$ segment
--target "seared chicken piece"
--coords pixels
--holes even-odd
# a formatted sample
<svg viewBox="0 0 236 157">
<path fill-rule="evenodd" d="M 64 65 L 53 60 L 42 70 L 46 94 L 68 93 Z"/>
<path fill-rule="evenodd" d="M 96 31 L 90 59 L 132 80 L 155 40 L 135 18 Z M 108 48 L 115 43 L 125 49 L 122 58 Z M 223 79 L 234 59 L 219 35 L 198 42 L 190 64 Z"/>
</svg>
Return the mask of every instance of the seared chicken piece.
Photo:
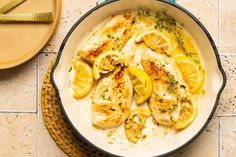
<svg viewBox="0 0 236 157">
<path fill-rule="evenodd" d="M 180 103 L 182 98 L 185 97 L 185 93 L 186 93 L 184 86 L 177 81 L 176 80 L 176 74 L 175 74 L 173 69 L 169 69 L 169 67 L 174 67 L 170 61 L 166 57 L 159 54 L 154 55 L 150 52 L 144 52 L 141 59 L 142 66 L 143 64 L 144 69 L 151 78 L 152 79 L 153 87 L 153 91 L 148 101 L 150 109 L 152 113 L 153 118 L 159 123 L 165 125 L 173 125 L 179 118 L 179 116 L 181 105 Z"/>
<path fill-rule="evenodd" d="M 114 50 L 119 52 L 127 41 L 131 36 L 132 17 L 131 13 L 127 13 L 123 15 L 117 15 L 113 17 L 110 21 L 106 23 L 97 30 L 87 37 L 79 48 L 78 53 L 83 59 L 90 63 L 93 63 L 97 56 L 106 51 Z"/>
<path fill-rule="evenodd" d="M 133 93 L 133 89 L 129 74 L 127 68 L 119 67 L 113 72 L 106 77 L 105 77 L 100 80 L 99 81 L 95 90 L 93 99 L 92 104 L 92 116 L 93 114 L 92 121 L 93 125 L 98 128 L 108 128 L 115 127 L 121 124 L 126 120 L 129 115 L 130 111 L 130 106 L 132 101 Z"/>
</svg>

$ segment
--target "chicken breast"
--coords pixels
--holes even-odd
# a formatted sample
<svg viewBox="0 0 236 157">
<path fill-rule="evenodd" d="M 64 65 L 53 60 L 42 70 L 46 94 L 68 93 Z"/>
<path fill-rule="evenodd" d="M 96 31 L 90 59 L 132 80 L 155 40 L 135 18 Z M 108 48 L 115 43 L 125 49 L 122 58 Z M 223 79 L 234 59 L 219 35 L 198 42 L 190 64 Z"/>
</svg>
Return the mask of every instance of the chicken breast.
<svg viewBox="0 0 236 157">
<path fill-rule="evenodd" d="M 114 72 L 105 77 L 100 80 L 99 81 L 95 90 L 94 95 L 92 102 L 92 116 L 93 114 L 92 121 L 93 125 L 98 128 L 104 128 L 102 129 L 108 128 L 115 127 L 123 123 L 128 118 L 130 111 L 130 107 L 132 100 L 133 94 L 133 90 L 132 85 L 129 74 L 127 68 L 119 67 L 114 71 Z"/>
<path fill-rule="evenodd" d="M 182 98 L 186 97 L 186 91 L 185 86 L 178 81 L 176 81 L 180 79 L 176 79 L 177 75 L 175 72 L 174 66 L 172 62 L 170 62 L 170 59 L 163 56 L 159 54 L 153 54 L 154 52 L 153 53 L 147 51 L 147 52 L 143 53 L 141 60 L 144 69 L 151 78 L 152 79 L 153 87 L 153 91 L 148 101 L 150 110 L 151 110 L 153 118 L 159 123 L 165 125 L 172 125 L 176 122 L 178 121 L 181 107 L 181 103 L 180 103 Z"/>
<path fill-rule="evenodd" d="M 108 50 L 120 51 L 124 45 L 131 36 L 132 15 L 128 11 L 128 13 L 120 15 L 117 15 L 108 20 L 108 22 L 107 22 L 98 28 L 92 33 L 88 36 L 80 46 L 78 50 L 78 54 L 85 60 L 90 63 L 93 63 L 97 56 L 98 56 L 102 53 Z"/>
</svg>

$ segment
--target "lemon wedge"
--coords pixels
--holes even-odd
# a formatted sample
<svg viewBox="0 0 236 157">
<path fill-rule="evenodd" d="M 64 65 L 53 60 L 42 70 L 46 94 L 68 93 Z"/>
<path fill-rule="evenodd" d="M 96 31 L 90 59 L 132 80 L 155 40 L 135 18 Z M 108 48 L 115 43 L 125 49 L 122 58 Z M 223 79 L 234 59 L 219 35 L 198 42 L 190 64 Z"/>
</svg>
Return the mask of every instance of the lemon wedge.
<svg viewBox="0 0 236 157">
<path fill-rule="evenodd" d="M 137 104 L 141 104 L 145 102 L 150 96 L 152 92 L 152 83 L 151 79 L 146 72 L 145 72 L 137 67 L 133 66 L 129 66 L 129 71 L 131 78 L 133 86 L 133 87 L 136 93 L 136 95 L 135 99 Z"/>
<path fill-rule="evenodd" d="M 148 118 L 151 114 L 149 110 L 141 108 L 138 108 L 131 111 L 130 115 L 126 121 L 124 127 L 125 127 L 125 131 L 127 139 L 131 142 L 136 143 L 140 140 L 142 134 L 142 130 L 144 127 L 146 122 L 147 116 Z"/>
<path fill-rule="evenodd" d="M 97 81 L 101 76 L 101 74 L 106 74 L 114 70 L 117 65 L 120 64 L 122 67 L 123 65 L 123 63 L 122 58 L 120 53 L 115 51 L 108 51 L 98 56 L 93 65 L 93 71 L 94 77 Z"/>
<path fill-rule="evenodd" d="M 76 62 L 75 60 L 74 67 L 73 66 L 75 73 L 73 82 L 73 86 L 72 87 L 74 92 L 73 94 L 74 98 L 79 99 L 85 97 L 91 90 L 94 82 L 93 77 L 92 70 L 90 66 L 85 62 L 81 60 L 77 60 Z"/>
<path fill-rule="evenodd" d="M 184 55 L 180 55 L 175 58 L 175 61 L 182 74 L 183 78 L 187 84 L 189 88 L 191 93 L 194 94 L 201 88 L 203 84 L 205 79 L 205 75 L 202 68 L 194 62 L 189 58 Z"/>
<path fill-rule="evenodd" d="M 186 99 L 181 102 L 181 109 L 179 119 L 175 125 L 174 124 L 174 128 L 179 130 L 182 129 L 183 129 L 190 125 L 195 118 L 197 114 L 198 110 L 198 107 L 196 103 L 192 100 L 193 101 L 189 100 Z"/>
<path fill-rule="evenodd" d="M 135 38 L 135 42 L 137 43 L 144 42 L 147 46 L 148 47 L 153 50 L 159 53 L 163 53 L 169 56 L 171 56 L 172 52 L 172 43 L 170 39 L 166 33 L 159 31 L 155 29 L 147 28 L 149 29 L 146 29 Z"/>
</svg>

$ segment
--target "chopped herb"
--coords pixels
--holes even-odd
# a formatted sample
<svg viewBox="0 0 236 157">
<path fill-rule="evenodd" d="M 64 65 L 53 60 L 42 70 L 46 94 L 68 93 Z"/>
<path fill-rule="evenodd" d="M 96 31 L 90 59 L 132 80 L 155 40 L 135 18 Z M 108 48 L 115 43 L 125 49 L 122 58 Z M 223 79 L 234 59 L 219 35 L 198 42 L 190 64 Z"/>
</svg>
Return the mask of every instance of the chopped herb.
<svg viewBox="0 0 236 157">
<path fill-rule="evenodd" d="M 151 16 L 150 11 L 151 10 L 146 10 L 145 13 L 147 16 Z"/>
<path fill-rule="evenodd" d="M 179 82 L 177 81 L 173 78 L 171 78 L 170 81 L 172 84 L 177 84 Z"/>
<path fill-rule="evenodd" d="M 178 94 L 176 98 L 178 102 L 180 98 L 180 97 Z"/>
<path fill-rule="evenodd" d="M 136 18 L 135 16 L 132 20 L 132 24 L 131 22 L 132 25 L 136 23 Z"/>
<path fill-rule="evenodd" d="M 121 102 L 117 105 L 121 106 L 122 104 L 122 102 Z"/>
<path fill-rule="evenodd" d="M 173 105 L 173 110 L 177 109 L 178 105 L 176 104 Z"/>
<path fill-rule="evenodd" d="M 138 11 L 138 16 L 140 16 L 141 15 L 140 8 Z"/>
<path fill-rule="evenodd" d="M 105 98 L 105 94 L 102 94 L 101 96 L 104 100 Z"/>
<path fill-rule="evenodd" d="M 175 89 L 172 85 L 169 85 L 168 89 L 169 93 L 173 93 Z"/>
<path fill-rule="evenodd" d="M 194 62 L 197 64 L 201 63 L 200 62 L 199 60 L 195 59 L 194 58 Z"/>
<path fill-rule="evenodd" d="M 179 25 L 181 26 L 178 26 L 175 20 L 176 19 L 174 19 L 170 16 L 166 14 L 166 11 L 162 11 L 164 12 L 157 12 L 156 17 L 156 23 L 155 28 L 158 29 L 162 30 L 163 29 L 167 30 L 169 32 L 173 32 L 175 34 L 176 38 L 177 41 L 180 47 L 184 52 L 187 56 L 191 55 L 191 53 L 187 53 L 187 51 L 184 44 L 182 37 L 182 34 L 181 29 L 183 28 L 179 27 L 184 25 L 182 24 Z"/>
<path fill-rule="evenodd" d="M 183 85 L 180 85 L 180 89 L 181 88 L 185 89 L 187 87 Z"/>
<path fill-rule="evenodd" d="M 104 92 L 108 92 L 108 91 L 107 87 L 104 91 Z"/>
<path fill-rule="evenodd" d="M 176 88 L 176 86 L 178 83 L 178 81 L 176 81 L 173 75 L 169 74 L 168 73 L 169 80 L 168 85 L 169 83 L 168 90 L 170 93 L 173 93 Z"/>
<path fill-rule="evenodd" d="M 158 28 L 162 30 L 163 29 L 165 29 L 170 32 L 170 31 L 174 31 L 176 26 L 176 21 L 171 17 L 166 14 L 166 11 L 162 11 L 164 12 L 158 12 L 156 15 L 156 24 L 155 28 Z"/>
<path fill-rule="evenodd" d="M 141 123 L 141 118 L 139 116 L 138 119 L 139 123 Z"/>
<path fill-rule="evenodd" d="M 115 111 L 117 110 L 113 108 L 109 108 L 111 109 L 110 110 Z"/>
<path fill-rule="evenodd" d="M 72 67 L 70 67 L 69 72 L 73 71 L 72 70 Z"/>
<path fill-rule="evenodd" d="M 108 34 L 107 37 L 110 38 L 111 38 L 111 34 Z"/>
<path fill-rule="evenodd" d="M 167 111 L 165 109 L 159 108 L 159 110 L 161 113 L 165 113 Z"/>
<path fill-rule="evenodd" d="M 176 38 L 179 45 L 182 50 L 183 50 L 185 55 L 187 56 L 191 56 L 191 54 L 189 51 L 188 53 L 184 45 L 184 43 L 182 37 L 182 35 L 179 31 L 177 34 L 176 32 Z"/>
</svg>

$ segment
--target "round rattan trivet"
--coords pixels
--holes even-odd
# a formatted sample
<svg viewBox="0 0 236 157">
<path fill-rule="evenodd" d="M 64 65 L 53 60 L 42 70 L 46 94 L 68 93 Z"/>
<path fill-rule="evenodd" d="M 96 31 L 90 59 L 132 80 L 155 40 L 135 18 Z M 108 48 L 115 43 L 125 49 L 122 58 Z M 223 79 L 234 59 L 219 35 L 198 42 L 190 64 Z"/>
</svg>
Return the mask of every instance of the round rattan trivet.
<svg viewBox="0 0 236 157">
<path fill-rule="evenodd" d="M 44 121 L 47 128 L 49 132 L 59 147 L 66 153 L 70 156 L 73 157 L 98 157 L 105 156 L 104 154 L 92 148 L 87 145 L 76 136 L 72 129 L 67 123 L 62 112 L 57 100 L 56 94 L 52 85 L 50 81 L 50 74 L 52 66 L 53 65 L 51 65 L 48 70 L 43 82 L 41 95 L 42 109 Z"/>
</svg>

